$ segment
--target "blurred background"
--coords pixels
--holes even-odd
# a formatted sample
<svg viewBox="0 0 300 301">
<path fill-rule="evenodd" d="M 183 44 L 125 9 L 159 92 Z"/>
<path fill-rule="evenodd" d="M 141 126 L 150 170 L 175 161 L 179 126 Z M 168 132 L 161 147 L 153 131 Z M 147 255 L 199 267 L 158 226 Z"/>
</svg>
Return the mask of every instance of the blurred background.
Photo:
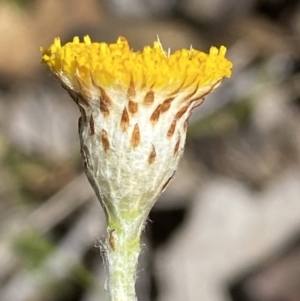
<svg viewBox="0 0 300 301">
<path fill-rule="evenodd" d="M 105 222 L 102 209 L 82 172 L 77 129 L 78 109 L 41 61 L 40 46 L 48 47 L 57 35 L 66 43 L 75 35 L 89 34 L 93 40 L 113 42 L 121 35 L 126 37 L 135 51 L 152 42 L 158 35 L 165 49 L 194 48 L 207 51 L 211 45 L 228 47 L 228 58 L 234 62 L 233 75 L 195 111 L 190 121 L 186 150 L 174 180 L 152 210 L 143 238 L 143 249 L 138 269 L 137 291 L 140 301 L 300 301 L 300 295 L 300 8 L 300 2 L 294 0 L 42 0 L 0 0 L 0 301 L 92 301 L 107 300 L 104 288 L 105 272 L 100 254 L 100 240 L 105 236 Z"/>
</svg>

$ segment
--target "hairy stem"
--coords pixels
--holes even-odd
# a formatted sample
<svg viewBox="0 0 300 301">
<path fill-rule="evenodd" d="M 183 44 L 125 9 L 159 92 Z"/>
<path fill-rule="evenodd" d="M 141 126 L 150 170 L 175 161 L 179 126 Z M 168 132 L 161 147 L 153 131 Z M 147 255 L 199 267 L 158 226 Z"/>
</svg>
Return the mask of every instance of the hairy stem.
<svg viewBox="0 0 300 301">
<path fill-rule="evenodd" d="M 140 248 L 140 228 L 137 221 L 133 224 L 128 224 L 108 225 L 108 234 L 105 243 L 105 259 L 108 270 L 108 288 L 110 299 L 110 301 L 137 301 L 135 290 L 136 270 Z"/>
</svg>

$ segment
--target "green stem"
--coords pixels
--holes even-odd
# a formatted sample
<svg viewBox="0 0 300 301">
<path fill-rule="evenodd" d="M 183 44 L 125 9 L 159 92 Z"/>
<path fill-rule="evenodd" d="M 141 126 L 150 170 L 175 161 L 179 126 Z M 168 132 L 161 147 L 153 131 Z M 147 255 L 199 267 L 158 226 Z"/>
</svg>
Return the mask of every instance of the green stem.
<svg viewBox="0 0 300 301">
<path fill-rule="evenodd" d="M 137 299 L 135 291 L 136 270 L 140 249 L 140 245 L 141 221 L 136 220 L 132 223 L 115 224 L 111 223 L 108 226 L 108 234 L 106 240 L 106 252 L 105 257 L 108 270 L 108 288 L 110 299 L 110 301 L 136 301 Z"/>
</svg>

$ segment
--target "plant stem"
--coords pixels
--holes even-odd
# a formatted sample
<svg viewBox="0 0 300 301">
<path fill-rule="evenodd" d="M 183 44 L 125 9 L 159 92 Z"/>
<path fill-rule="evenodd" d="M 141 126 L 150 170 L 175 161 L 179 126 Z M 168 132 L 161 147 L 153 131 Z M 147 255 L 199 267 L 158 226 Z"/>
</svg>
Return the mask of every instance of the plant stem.
<svg viewBox="0 0 300 301">
<path fill-rule="evenodd" d="M 106 244 L 105 249 L 106 249 L 105 258 L 108 269 L 108 288 L 110 299 L 110 301 L 136 301 L 137 299 L 135 291 L 136 268 L 140 251 L 140 239 L 141 227 L 137 226 L 142 222 L 135 221 L 134 224 L 123 224 L 116 226 L 108 225 L 108 233 L 105 244 Z"/>
</svg>

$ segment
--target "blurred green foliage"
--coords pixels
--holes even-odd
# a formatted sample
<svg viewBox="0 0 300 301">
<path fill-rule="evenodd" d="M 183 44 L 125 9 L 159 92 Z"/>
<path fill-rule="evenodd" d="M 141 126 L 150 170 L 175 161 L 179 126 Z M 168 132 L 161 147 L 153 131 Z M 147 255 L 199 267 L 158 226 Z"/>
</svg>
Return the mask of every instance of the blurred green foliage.
<svg viewBox="0 0 300 301">
<path fill-rule="evenodd" d="M 229 103 L 224 109 L 215 111 L 214 113 L 203 118 L 200 118 L 193 123 L 189 126 L 188 135 L 189 139 L 202 136 L 213 136 L 221 134 L 242 126 L 246 124 L 250 120 L 252 109 L 252 104 L 246 100 L 236 102 Z"/>
<path fill-rule="evenodd" d="M 19 6 L 23 7 L 29 3 L 33 1 L 31 0 L 6 0 L 6 2 L 9 2 L 17 4 Z"/>
<path fill-rule="evenodd" d="M 41 235 L 37 232 L 32 230 L 28 231 L 24 230 L 15 240 L 13 244 L 13 248 L 16 253 L 23 259 L 23 263 L 30 269 L 34 269 L 38 268 L 55 249 L 55 247 L 52 242 L 47 239 L 46 237 Z"/>
<path fill-rule="evenodd" d="M 95 276 L 85 267 L 81 264 L 74 263 L 68 274 L 62 277 L 58 277 L 47 272 L 47 279 L 43 286 L 43 295 L 52 296 L 56 300 L 69 300 L 70 296 L 75 296 L 81 289 L 85 290 L 89 289 L 93 290 L 97 290 L 97 282 Z M 13 244 L 13 249 L 20 258 L 28 270 L 38 270 L 40 267 L 43 271 L 43 265 L 57 249 L 54 243 L 53 243 L 48 239 L 37 232 L 32 230 L 27 230 L 16 238 Z"/>
</svg>

